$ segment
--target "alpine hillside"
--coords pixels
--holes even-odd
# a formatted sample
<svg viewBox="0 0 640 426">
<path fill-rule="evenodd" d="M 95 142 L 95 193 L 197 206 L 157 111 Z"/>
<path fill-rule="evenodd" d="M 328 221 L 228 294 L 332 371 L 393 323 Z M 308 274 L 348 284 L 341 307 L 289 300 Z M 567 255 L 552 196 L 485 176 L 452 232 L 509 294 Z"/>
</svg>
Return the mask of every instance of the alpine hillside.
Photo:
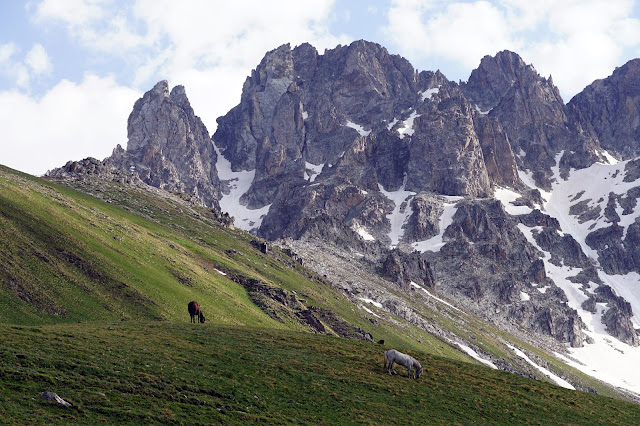
<svg viewBox="0 0 640 426">
<path fill-rule="evenodd" d="M 356 310 L 362 295 L 344 293 L 335 283 L 300 264 L 306 262 L 290 250 L 282 250 L 243 231 L 227 227 L 228 218 L 187 199 L 143 184 L 134 185 L 93 177 L 81 182 L 66 182 L 80 191 L 0 167 L 0 262 L 0 333 L 3 343 L 0 347 L 0 418 L 9 424 L 33 421 L 62 424 L 187 422 L 214 423 L 274 423 L 462 422 L 597 423 L 628 424 L 640 411 L 613 389 L 568 366 L 543 351 L 454 306 L 430 290 L 419 291 L 409 301 L 394 284 L 371 275 L 369 280 L 394 300 Z M 426 369 L 420 381 L 381 372 L 382 352 L 393 346 L 418 357 Z M 186 304 L 198 299 L 206 317 L 205 324 L 190 324 Z M 43 391 L 54 392 L 71 406 L 63 407 L 38 397 Z M 355 263 L 334 265 L 345 273 Z"/>
<path fill-rule="evenodd" d="M 381 316 L 398 316 L 423 331 L 467 349 L 477 359 L 501 369 L 503 359 L 465 333 L 456 334 L 421 310 L 427 300 L 436 300 L 440 309 L 476 316 L 554 358 L 631 394 L 640 395 L 640 375 L 634 367 L 640 360 L 640 262 L 637 200 L 640 188 L 640 68 L 638 60 L 628 62 L 604 80 L 596 81 L 566 104 L 550 77 L 542 77 L 516 53 L 505 51 L 484 58 L 466 82 L 451 82 L 439 71 L 416 71 L 408 61 L 371 42 L 359 41 L 320 53 L 311 45 L 282 46 L 266 54 L 244 83 L 240 103 L 219 120 L 212 138 L 191 107 L 181 85 L 171 90 L 164 80 L 137 101 L 129 118 L 127 150 L 118 146 L 109 159 L 72 162 L 47 174 L 91 193 L 104 180 L 143 188 L 156 187 L 215 210 L 222 221 L 227 213 L 236 226 L 300 256 L 375 324 Z M 514 355 L 530 360 L 517 346 L 507 345 Z"/>
</svg>

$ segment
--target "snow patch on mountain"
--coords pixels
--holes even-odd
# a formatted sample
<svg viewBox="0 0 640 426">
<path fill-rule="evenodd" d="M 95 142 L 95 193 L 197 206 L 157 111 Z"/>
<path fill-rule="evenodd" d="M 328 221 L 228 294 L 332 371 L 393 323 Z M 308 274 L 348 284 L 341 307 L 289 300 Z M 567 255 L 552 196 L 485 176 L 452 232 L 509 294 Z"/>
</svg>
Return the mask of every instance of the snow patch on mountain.
<svg viewBox="0 0 640 426">
<path fill-rule="evenodd" d="M 518 169 L 518 175 L 521 181 L 527 186 L 533 189 L 537 189 L 540 193 L 543 200 L 546 202 L 551 198 L 551 192 L 538 187 L 537 186 L 533 178 L 533 171 L 525 171 Z"/>
<path fill-rule="evenodd" d="M 538 365 L 534 362 L 523 352 L 519 349 L 507 343 L 505 343 L 509 348 L 515 352 L 515 354 L 523 359 L 532 366 L 546 376 L 553 380 L 556 384 L 560 386 L 568 389 L 575 390 L 575 387 L 565 380 L 556 375 L 547 369 Z"/>
<path fill-rule="evenodd" d="M 314 165 L 314 164 L 307 162 L 305 162 L 305 179 L 308 181 L 313 183 L 316 178 L 322 171 L 325 165 L 325 164 Z"/>
<path fill-rule="evenodd" d="M 571 267 L 565 266 L 557 266 L 550 262 L 551 258 L 551 254 L 543 250 L 538 244 L 534 237 L 535 234 L 542 231 L 542 227 L 528 227 L 523 224 L 517 224 L 518 227 L 528 241 L 530 243 L 540 251 L 543 255 L 542 259 L 544 263 L 547 276 L 552 279 L 557 286 L 563 290 L 567 297 L 569 306 L 577 311 L 585 323 L 589 326 L 593 319 L 591 313 L 582 309 L 582 303 L 588 299 L 582 290 L 582 284 L 572 282 L 567 279 L 576 275 L 579 271 Z"/>
<path fill-rule="evenodd" d="M 371 132 L 371 130 L 366 130 L 360 125 L 350 121 L 351 120 L 347 120 L 347 123 L 344 125 L 357 131 L 360 135 L 365 137 L 369 135 Z"/>
<path fill-rule="evenodd" d="M 580 348 L 569 348 L 570 357 L 566 357 L 559 354 L 555 355 L 567 364 L 587 374 L 612 385 L 635 393 L 640 396 L 640 371 L 637 367 L 640 362 L 640 347 L 631 347 L 608 335 L 588 332 L 589 336 L 594 339 L 594 343 Z"/>
<path fill-rule="evenodd" d="M 381 317 L 370 309 L 363 305 L 359 305 L 360 309 L 361 308 L 371 315 L 375 316 L 373 317 L 381 318 Z"/>
<path fill-rule="evenodd" d="M 411 214 L 411 210 L 408 208 L 410 199 L 417 193 L 405 190 L 406 182 L 406 176 L 402 186 L 399 190 L 391 192 L 385 191 L 384 187 L 378 183 L 379 191 L 394 203 L 394 210 L 386 216 L 391 225 L 391 229 L 388 235 L 391 240 L 391 248 L 396 247 L 405 232 L 403 226 Z"/>
<path fill-rule="evenodd" d="M 573 283 L 567 279 L 580 271 L 563 265 L 559 266 L 550 263 L 551 254 L 540 249 L 534 237 L 534 233 L 543 231 L 541 227 L 527 227 L 519 223 L 518 227 L 530 243 L 542 252 L 547 276 L 566 293 L 569 307 L 576 310 L 587 327 L 584 333 L 594 341 L 579 348 L 568 348 L 570 358 L 557 354 L 558 358 L 575 368 L 612 385 L 622 388 L 640 395 L 640 370 L 636 369 L 640 361 L 640 347 L 633 347 L 609 335 L 601 317 L 609 309 L 604 303 L 597 303 L 595 314 L 582 309 L 582 303 L 588 298 L 586 293 L 593 293 L 597 284 L 589 283 L 583 291 L 582 284 Z M 558 164 L 563 152 L 556 157 L 556 164 L 551 192 L 542 192 L 545 212 L 559 221 L 562 231 L 572 235 L 578 242 L 585 253 L 599 266 L 597 252 L 589 247 L 585 241 L 587 235 L 597 229 L 612 225 L 604 215 L 604 210 L 607 206 L 610 191 L 617 195 L 624 195 L 629 189 L 638 186 L 638 182 L 624 182 L 626 162 L 619 162 L 609 159 L 612 164 L 595 163 L 587 169 L 571 170 L 565 180 L 561 177 Z M 601 280 L 623 298 L 630 303 L 635 314 L 632 319 L 635 326 L 640 328 L 640 290 L 638 286 L 640 275 L 634 272 L 626 275 L 607 275 L 599 269 L 598 274 Z M 571 207 L 582 201 L 588 209 L 595 211 L 599 208 L 600 214 L 581 223 L 575 207 L 572 215 Z M 616 206 L 616 210 L 621 220 L 617 223 L 625 229 L 638 218 L 640 212 L 638 208 L 631 214 L 623 215 L 621 206 Z M 535 188 L 529 173 L 520 171 L 520 178 L 527 184 Z M 547 288 L 537 288 L 542 292 Z"/>
<path fill-rule="evenodd" d="M 420 116 L 416 111 L 413 111 L 407 119 L 403 121 L 401 126 L 398 129 L 400 139 L 402 139 L 406 136 L 412 136 L 415 130 L 413 129 L 415 117 L 416 118 Z"/>
<path fill-rule="evenodd" d="M 584 252 L 590 257 L 597 261 L 597 253 L 588 246 L 585 241 L 588 234 L 598 229 L 610 226 L 611 222 L 604 216 L 604 210 L 607 206 L 610 192 L 619 195 L 624 195 L 629 189 L 638 186 L 638 182 L 624 182 L 626 161 L 615 164 L 609 164 L 595 163 L 589 168 L 578 170 L 571 170 L 567 180 L 561 178 L 556 166 L 555 174 L 556 178 L 551 195 L 544 207 L 547 213 L 559 220 L 562 230 L 571 234 L 581 245 Z M 591 210 L 599 209 L 600 213 L 595 219 L 580 221 L 575 214 L 571 214 L 571 207 L 582 201 Z M 640 209 L 629 215 L 622 215 L 622 208 L 618 206 L 616 210 L 621 219 L 619 225 L 623 227 L 625 236 L 628 226 L 636 220 L 640 213 Z"/>
<path fill-rule="evenodd" d="M 412 248 L 422 253 L 429 251 L 438 252 L 442 246 L 446 243 L 443 239 L 444 233 L 446 229 L 453 221 L 453 217 L 457 211 L 456 203 L 463 197 L 448 197 L 448 202 L 443 203 L 444 210 L 439 221 L 439 234 L 426 240 L 415 242 L 411 244 Z"/>
<path fill-rule="evenodd" d="M 250 209 L 240 203 L 240 199 L 249 189 L 254 179 L 255 174 L 255 170 L 234 172 L 231 167 L 231 163 L 222 155 L 218 147 L 213 145 L 217 155 L 216 167 L 220 181 L 227 184 L 229 192 L 223 195 L 219 202 L 221 210 L 227 213 L 234 218 L 234 225 L 239 228 L 248 231 L 255 229 L 260 227 L 263 218 L 268 212 L 271 204 L 258 209 Z"/>
<path fill-rule="evenodd" d="M 465 344 L 446 338 L 446 339 L 450 344 L 458 346 L 460 349 L 472 358 L 489 367 L 497 370 L 498 368 L 493 362 L 486 360 L 479 355 L 476 351 L 469 346 Z"/>
<path fill-rule="evenodd" d="M 486 110 L 480 110 L 479 106 L 476 103 L 475 108 L 475 110 L 481 115 L 488 115 L 491 110 L 492 109 Z"/>
<path fill-rule="evenodd" d="M 512 190 L 507 188 L 497 187 L 494 192 L 495 198 L 499 200 L 502 204 L 506 212 L 512 215 L 528 214 L 532 212 L 531 208 L 527 206 L 517 206 L 513 204 L 521 195 Z"/>
<path fill-rule="evenodd" d="M 462 311 L 453 305 L 446 301 L 434 295 L 418 284 L 412 281 L 410 283 L 412 287 L 413 287 L 423 291 L 422 292 L 429 297 L 434 299 L 443 304 L 448 306 L 453 309 L 457 311 L 462 312 Z"/>
<path fill-rule="evenodd" d="M 424 101 L 431 98 L 435 95 L 438 94 L 440 89 L 441 85 L 436 86 L 438 87 L 427 89 L 428 90 L 418 92 L 418 93 L 421 97 L 421 101 L 425 102 Z"/>
<path fill-rule="evenodd" d="M 632 305 L 634 314 L 631 319 L 634 324 L 635 328 L 640 328 L 640 275 L 636 272 L 631 272 L 625 275 L 609 275 L 602 272 L 599 275 L 606 285 L 609 285 L 615 292 L 618 296 L 622 297 Z"/>
<path fill-rule="evenodd" d="M 359 225 L 355 225 L 352 229 L 357 233 L 366 241 L 375 241 L 375 239 L 367 229 Z"/>
<path fill-rule="evenodd" d="M 599 154 L 604 156 L 607 159 L 608 163 L 609 164 L 614 165 L 620 162 L 607 151 L 605 150 L 603 150 L 599 152 Z"/>
<path fill-rule="evenodd" d="M 380 309 L 384 308 L 382 307 L 384 306 L 380 303 L 368 298 L 360 297 L 359 300 L 363 301 L 363 302 L 371 304 L 375 306 Z"/>
</svg>

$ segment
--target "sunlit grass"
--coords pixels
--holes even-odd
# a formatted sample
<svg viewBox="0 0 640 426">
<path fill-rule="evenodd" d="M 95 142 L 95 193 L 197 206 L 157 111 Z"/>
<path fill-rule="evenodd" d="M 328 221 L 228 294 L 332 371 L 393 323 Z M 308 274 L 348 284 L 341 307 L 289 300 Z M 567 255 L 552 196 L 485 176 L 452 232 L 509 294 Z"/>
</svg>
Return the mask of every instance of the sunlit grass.
<svg viewBox="0 0 640 426">
<path fill-rule="evenodd" d="M 0 350 L 0 417 L 7 423 L 35 422 L 40 423 L 141 423 L 174 421 L 180 423 L 243 423 L 247 422 L 357 424 L 478 424 L 634 424 L 640 414 L 640 406 L 591 394 L 573 391 L 518 376 L 410 350 L 426 369 L 420 380 L 411 380 L 401 374 L 392 377 L 381 370 L 383 347 L 375 344 L 295 332 L 256 328 L 152 322 L 128 322 L 123 323 L 77 324 L 32 327 L 0 325 L 3 344 Z M 64 409 L 40 399 L 37 395 L 45 390 L 55 392 L 75 406 Z"/>
</svg>

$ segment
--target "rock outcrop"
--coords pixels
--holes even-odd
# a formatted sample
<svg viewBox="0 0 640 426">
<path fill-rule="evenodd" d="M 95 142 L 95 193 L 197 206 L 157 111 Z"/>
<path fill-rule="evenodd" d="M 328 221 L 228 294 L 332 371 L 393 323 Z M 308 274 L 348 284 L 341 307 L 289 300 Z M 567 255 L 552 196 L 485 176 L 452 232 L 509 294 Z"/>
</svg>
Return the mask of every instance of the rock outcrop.
<svg viewBox="0 0 640 426">
<path fill-rule="evenodd" d="M 143 182 L 151 186 L 171 192 L 184 194 L 203 205 L 210 207 L 217 207 L 221 189 L 216 168 L 217 157 L 210 140 L 208 132 L 201 120 L 195 115 L 182 86 L 176 86 L 169 92 L 167 81 L 161 81 L 136 102 L 128 121 L 128 142 L 126 151 L 119 144 L 114 150 L 111 156 L 102 161 L 91 159 L 68 163 L 62 168 L 48 172 L 48 177 L 59 178 L 83 177 L 89 175 L 95 175 L 105 179 L 129 183 Z"/>
<path fill-rule="evenodd" d="M 583 125 L 586 130 L 594 133 L 602 147 L 619 158 L 629 159 L 640 155 L 640 59 L 635 59 L 616 69 L 610 77 L 595 81 L 578 94 L 569 102 L 568 106 L 572 112 Z"/>
<path fill-rule="evenodd" d="M 527 65 L 517 54 L 509 51 L 501 51 L 493 57 L 487 56 L 483 58 L 479 67 L 472 72 L 468 82 L 463 86 L 463 90 L 478 109 L 499 121 L 509 139 L 512 151 L 518 155 L 524 168 L 531 170 L 536 183 L 545 188 L 549 187 L 550 170 L 555 164 L 555 155 L 570 144 L 571 136 L 567 127 L 568 120 L 564 103 L 557 88 L 550 77 L 548 79 L 541 77 L 531 65 Z"/>
</svg>

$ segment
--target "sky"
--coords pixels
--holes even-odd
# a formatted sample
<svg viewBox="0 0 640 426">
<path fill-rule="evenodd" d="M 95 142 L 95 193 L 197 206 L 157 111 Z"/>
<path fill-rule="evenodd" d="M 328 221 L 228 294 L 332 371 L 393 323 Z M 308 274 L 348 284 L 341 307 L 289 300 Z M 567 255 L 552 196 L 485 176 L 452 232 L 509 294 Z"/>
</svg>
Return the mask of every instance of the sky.
<svg viewBox="0 0 640 426">
<path fill-rule="evenodd" d="M 490 1 L 396 0 L 236 0 L 232 2 L 215 0 L 0 0 L 0 164 L 35 175 L 84 157 L 106 158 L 118 144 L 127 147 L 127 119 L 135 101 L 160 80 L 168 80 L 171 87 L 183 84 L 196 114 L 200 116 L 211 134 L 215 131 L 217 118 L 239 103 L 243 82 L 268 51 L 288 42 L 293 47 L 308 41 L 320 52 L 361 39 L 375 42 L 408 59 L 417 70 L 441 70 L 449 80 L 465 82 L 482 57 L 507 49 L 516 52 L 545 78 L 551 75 L 566 102 L 596 79 L 608 77 L 615 68 L 640 55 L 640 1 L 622 0 L 494 0 Z"/>
</svg>

